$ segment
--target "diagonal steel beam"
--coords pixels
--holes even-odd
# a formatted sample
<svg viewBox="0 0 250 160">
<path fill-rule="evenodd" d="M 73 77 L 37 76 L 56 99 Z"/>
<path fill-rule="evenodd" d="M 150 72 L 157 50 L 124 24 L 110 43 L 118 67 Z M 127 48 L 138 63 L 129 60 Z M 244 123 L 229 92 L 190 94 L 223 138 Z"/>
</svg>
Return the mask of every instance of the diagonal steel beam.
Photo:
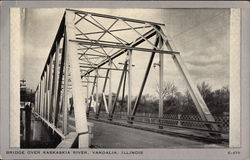
<svg viewBox="0 0 250 160">
<path fill-rule="evenodd" d="M 132 117 L 131 116 L 130 121 L 131 119 L 130 124 L 132 120 L 133 122 L 134 117 L 133 117 L 135 114 L 137 109 L 140 102 L 140 101 L 144 88 L 145 85 L 148 77 L 149 72 L 151 68 L 155 54 L 155 52 L 152 52 L 151 56 L 149 60 L 148 64 L 143 80 L 139 93 L 133 108 L 131 115 Z M 159 40 L 159 38 L 157 37 L 155 42 L 155 46 L 158 46 Z"/>
<path fill-rule="evenodd" d="M 180 55 L 176 54 L 173 54 L 172 56 L 173 60 L 177 67 L 187 86 L 188 90 L 195 105 L 197 110 L 203 121 L 208 121 L 215 122 L 215 120 L 209 109 L 206 104 L 199 91 L 192 80 L 190 75 Z M 166 47 L 168 47 L 169 50 L 173 50 L 174 46 L 167 38 L 161 29 L 160 27 L 157 32 L 161 32 L 162 38 L 164 39 Z M 218 125 L 216 124 L 207 124 L 206 126 L 210 129 L 215 131 L 219 131 Z M 218 136 L 220 135 L 215 135 Z"/>
<path fill-rule="evenodd" d="M 122 49 L 113 54 L 108 58 L 106 59 L 102 62 L 97 65 L 97 67 L 100 67 L 108 63 L 109 63 L 109 61 L 114 59 L 118 57 L 127 51 L 127 49 Z M 134 47 L 144 42 L 145 40 L 143 38 L 139 37 L 139 38 L 134 41 L 134 42 L 129 45 L 129 46 Z M 152 29 L 153 30 L 151 30 L 144 34 L 145 39 L 146 38 L 150 38 L 156 34 L 156 31 Z M 90 70 L 86 72 L 83 76 L 88 74 L 92 72 L 95 69 L 90 69 Z"/>
<path fill-rule="evenodd" d="M 96 75 L 94 78 L 94 82 L 92 87 L 91 96 L 93 95 L 96 81 L 97 77 Z M 89 115 L 91 105 L 92 101 L 92 98 L 91 98 L 88 106 L 87 115 Z M 89 98 L 88 96 L 87 99 Z"/>
<path fill-rule="evenodd" d="M 127 59 L 125 63 L 123 70 L 124 68 L 124 71 L 122 73 L 118 87 L 116 97 L 115 95 L 115 100 L 114 101 L 111 109 L 109 113 L 109 120 L 112 120 L 114 112 L 115 112 L 116 104 L 117 100 L 118 100 L 121 87 L 122 83 L 124 79 L 124 77 L 127 71 L 126 72 L 127 68 Z"/>
<path fill-rule="evenodd" d="M 197 110 L 201 117 L 203 121 L 209 121 L 214 122 L 215 120 L 205 102 L 196 86 L 194 84 L 192 80 L 190 75 L 189 75 L 188 71 L 181 58 L 180 55 L 173 55 L 172 57 L 176 65 L 185 81 L 188 88 L 188 90 L 195 105 Z M 206 125 L 208 128 L 216 131 L 219 131 L 217 124 L 210 124 Z"/>
<path fill-rule="evenodd" d="M 105 30 L 101 27 L 92 22 L 84 17 L 81 17 L 84 19 L 95 26 L 105 31 L 103 33 L 97 40 L 97 43 L 109 30 L 110 29 L 116 24 L 118 20 L 114 21 L 109 27 L 107 30 Z M 92 44 L 90 44 L 90 47 L 88 47 L 86 51 L 85 50 L 85 54 L 89 49 L 89 48 L 93 47 L 92 46 Z M 80 32 L 84 35 L 85 35 L 86 38 L 89 38 L 82 32 Z M 81 59 L 81 56 L 80 57 Z"/>
<path fill-rule="evenodd" d="M 110 70 L 108 69 L 106 73 L 106 77 L 104 81 L 103 89 L 102 90 L 102 94 L 104 94 L 106 87 L 107 82 L 109 73 Z M 100 103 L 98 109 L 97 107 L 96 118 L 98 118 L 100 111 L 101 108 L 104 102 L 104 96 L 102 96 L 102 99 Z"/>
<path fill-rule="evenodd" d="M 125 94 L 126 84 L 127 75 L 127 71 L 124 70 L 125 74 L 123 83 L 123 87 L 122 96 L 121 104 L 120 113 L 122 111 Z M 128 63 L 128 62 L 127 61 L 127 63 Z"/>
<path fill-rule="evenodd" d="M 146 41 L 153 47 L 156 49 L 157 49 L 157 47 L 153 45 L 155 44 L 152 43 L 147 39 L 139 32 L 135 29 L 129 24 L 125 21 L 123 19 L 122 21 L 128 26 L 141 37 Z"/>
<path fill-rule="evenodd" d="M 109 33 L 109 29 L 107 29 L 96 20 L 92 17 L 94 16 L 89 16 L 101 27 L 99 28 L 103 28 L 101 29 L 106 33 L 108 33 L 118 41 L 124 44 L 129 43 L 127 42 L 121 38 L 115 35 L 110 32 Z M 114 22 L 116 22 L 120 19 L 116 19 L 116 21 Z M 124 42 L 126 43 L 123 43 Z"/>
</svg>

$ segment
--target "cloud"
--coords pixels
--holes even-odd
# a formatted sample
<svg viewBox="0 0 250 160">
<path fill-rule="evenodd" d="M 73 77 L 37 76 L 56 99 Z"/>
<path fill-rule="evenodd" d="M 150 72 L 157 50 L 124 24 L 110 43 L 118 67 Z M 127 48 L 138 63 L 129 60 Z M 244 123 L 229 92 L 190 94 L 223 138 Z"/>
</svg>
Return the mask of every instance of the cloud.
<svg viewBox="0 0 250 160">
<path fill-rule="evenodd" d="M 187 63 L 193 65 L 197 66 L 201 66 L 205 67 L 209 65 L 214 65 L 219 63 L 219 61 L 217 60 L 209 61 L 211 60 L 207 60 L 203 61 L 186 61 Z"/>
</svg>

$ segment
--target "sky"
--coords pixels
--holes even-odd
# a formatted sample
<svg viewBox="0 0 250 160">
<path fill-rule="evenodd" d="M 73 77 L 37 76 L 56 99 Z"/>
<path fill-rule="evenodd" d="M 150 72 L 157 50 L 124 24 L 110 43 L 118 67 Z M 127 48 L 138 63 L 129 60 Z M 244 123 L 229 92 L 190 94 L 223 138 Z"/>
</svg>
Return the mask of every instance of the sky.
<svg viewBox="0 0 250 160">
<path fill-rule="evenodd" d="M 195 84 L 205 81 L 211 85 L 213 90 L 218 89 L 229 84 L 229 30 L 230 20 L 229 22 L 230 13 L 230 9 L 88 9 L 82 10 L 106 14 L 150 21 L 164 23 L 166 27 L 165 31 L 172 39 L 176 48 L 180 53 L 185 64 Z M 39 82 L 42 71 L 60 22 L 65 9 L 46 9 L 30 8 L 25 11 L 23 39 L 24 50 L 22 54 L 21 79 L 26 79 L 27 87 L 35 90 Z M 134 96 L 138 93 L 150 54 L 133 53 L 133 64 L 135 64 L 132 74 L 133 83 L 132 84 L 133 91 L 132 95 Z M 180 92 L 184 92 L 186 87 L 171 57 L 166 55 L 164 58 L 164 81 L 174 83 Z M 151 69 L 149 77 L 144 91 L 144 95 L 148 93 L 152 95 L 156 95 L 156 86 L 159 78 L 159 68 L 156 67 Z M 119 73 L 114 73 L 115 80 L 112 81 L 114 86 L 113 90 L 115 93 L 119 80 Z M 158 54 L 153 62 L 158 64 Z M 102 80 L 98 81 L 101 85 Z"/>
</svg>

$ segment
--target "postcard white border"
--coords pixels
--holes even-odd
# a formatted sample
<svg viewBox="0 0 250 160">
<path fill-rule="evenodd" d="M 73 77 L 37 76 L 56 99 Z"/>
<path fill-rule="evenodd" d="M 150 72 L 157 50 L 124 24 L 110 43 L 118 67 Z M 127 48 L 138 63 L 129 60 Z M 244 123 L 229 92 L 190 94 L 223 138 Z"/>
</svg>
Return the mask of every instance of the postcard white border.
<svg viewBox="0 0 250 160">
<path fill-rule="evenodd" d="M 88 1 L 83 2 L 76 1 L 78 2 L 62 2 L 56 1 L 52 2 L 40 1 L 33 2 L 29 1 L 22 1 L 12 2 L 3 2 L 1 9 L 1 60 L 1 92 L 1 134 L 1 155 L 5 158 L 13 159 L 18 157 L 24 159 L 36 157 L 36 155 L 32 155 L 24 154 L 26 155 L 11 154 L 7 155 L 5 150 L 9 150 L 9 113 L 10 109 L 5 106 L 10 106 L 9 100 L 10 98 L 8 93 L 10 84 L 9 85 L 10 76 L 9 71 L 10 67 L 9 48 L 9 31 L 10 27 L 9 22 L 9 7 L 23 7 L 52 8 L 63 8 L 68 7 L 73 8 L 81 6 L 81 8 L 123 8 L 149 8 L 241 8 L 241 63 L 240 62 L 241 70 L 240 76 L 241 90 L 241 123 L 235 124 L 241 127 L 241 135 L 243 140 L 240 148 L 220 149 L 144 149 L 144 154 L 138 156 L 134 155 L 132 156 L 126 155 L 122 158 L 121 155 L 78 155 L 74 156 L 74 159 L 84 158 L 95 159 L 115 159 L 119 158 L 130 159 L 201 159 L 219 159 L 246 159 L 249 155 L 249 100 L 249 81 L 250 83 L 249 76 L 249 61 L 250 57 L 249 54 L 250 48 L 248 44 L 250 44 L 249 30 L 250 26 L 250 9 L 249 2 L 234 2 L 224 1 L 217 2 L 213 1 L 201 2 L 188 1 L 170 2 L 157 1 L 153 2 L 151 1 L 147 2 L 135 1 L 131 2 L 125 1 L 96 1 L 92 2 Z M 48 154 L 43 156 L 43 158 L 50 159 L 52 158 L 57 159 L 62 158 L 71 159 L 73 155 L 64 155 Z M 234 151 L 240 152 L 240 154 L 228 154 L 229 151 L 233 152 Z M 118 148 L 113 150 L 119 150 Z M 109 149 L 104 149 L 108 151 Z"/>
</svg>

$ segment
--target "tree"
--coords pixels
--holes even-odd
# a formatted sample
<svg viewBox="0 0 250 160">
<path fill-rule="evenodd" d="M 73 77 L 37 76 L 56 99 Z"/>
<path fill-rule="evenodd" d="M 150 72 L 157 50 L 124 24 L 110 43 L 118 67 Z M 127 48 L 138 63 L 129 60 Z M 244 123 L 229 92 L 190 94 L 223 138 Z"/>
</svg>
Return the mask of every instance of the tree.
<svg viewBox="0 0 250 160">
<path fill-rule="evenodd" d="M 210 105 L 211 111 L 211 112 L 217 115 L 221 115 L 227 112 L 228 114 L 229 110 L 229 103 L 230 93 L 229 88 L 228 86 L 224 86 L 220 89 L 218 89 L 213 92 L 213 102 L 211 106 Z"/>
<path fill-rule="evenodd" d="M 198 112 L 193 101 L 191 96 L 188 90 L 187 89 L 183 95 L 181 92 L 178 92 L 177 88 L 173 83 L 169 82 L 168 83 L 164 83 L 163 88 L 164 111 L 164 114 L 168 113 L 172 113 L 193 114 L 198 114 Z M 198 84 L 197 87 L 206 104 L 210 111 L 213 115 L 222 115 L 229 112 L 229 102 L 230 94 L 229 87 L 224 85 L 221 89 L 213 90 L 210 84 L 206 82 L 201 82 L 203 83 Z M 158 100 L 154 101 L 156 102 L 151 103 L 154 109 L 157 108 L 158 104 Z M 157 85 L 156 91 L 159 95 L 159 85 Z M 150 101 L 146 101 L 147 104 Z M 157 110 L 153 111 L 157 113 Z"/>
<path fill-rule="evenodd" d="M 199 91 L 206 102 L 206 99 L 211 98 L 212 94 L 212 87 L 207 83 L 203 81 L 202 83 L 197 85 L 197 87 Z"/>
<path fill-rule="evenodd" d="M 197 85 L 197 87 L 200 93 L 208 107 L 209 109 L 211 105 L 212 106 L 213 99 L 213 95 L 212 88 L 209 84 L 203 81 L 203 82 Z M 185 97 L 185 103 L 184 107 L 183 112 L 188 113 L 193 113 L 191 114 L 196 113 L 196 114 L 198 113 L 194 103 L 190 94 L 188 90 L 186 90 L 185 95 L 186 99 Z"/>
<path fill-rule="evenodd" d="M 197 113 L 197 111 L 194 103 L 190 94 L 188 90 L 186 90 L 185 93 L 184 97 L 185 97 L 183 109 L 183 113 L 192 114 Z"/>
<path fill-rule="evenodd" d="M 174 83 L 170 82 L 165 83 L 164 81 L 163 86 L 163 92 L 162 90 L 163 98 L 164 100 L 173 98 L 178 90 Z M 159 95 L 160 93 L 159 86 L 160 88 L 159 84 L 157 84 L 156 91 Z"/>
</svg>

